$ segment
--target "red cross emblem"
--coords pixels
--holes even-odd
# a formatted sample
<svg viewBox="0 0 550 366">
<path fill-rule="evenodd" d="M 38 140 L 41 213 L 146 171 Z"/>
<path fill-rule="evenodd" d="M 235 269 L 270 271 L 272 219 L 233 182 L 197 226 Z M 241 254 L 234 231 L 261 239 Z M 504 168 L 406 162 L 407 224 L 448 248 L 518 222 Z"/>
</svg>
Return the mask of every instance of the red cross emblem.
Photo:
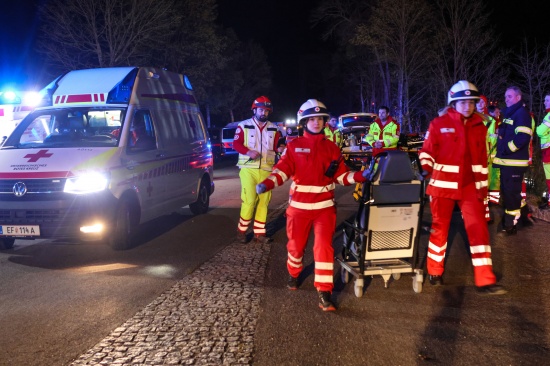
<svg viewBox="0 0 550 366">
<path fill-rule="evenodd" d="M 31 163 L 37 162 L 40 158 L 48 158 L 52 156 L 54 154 L 52 153 L 47 153 L 48 150 L 40 150 L 35 154 L 28 154 L 23 157 L 29 159 L 28 162 Z"/>
</svg>

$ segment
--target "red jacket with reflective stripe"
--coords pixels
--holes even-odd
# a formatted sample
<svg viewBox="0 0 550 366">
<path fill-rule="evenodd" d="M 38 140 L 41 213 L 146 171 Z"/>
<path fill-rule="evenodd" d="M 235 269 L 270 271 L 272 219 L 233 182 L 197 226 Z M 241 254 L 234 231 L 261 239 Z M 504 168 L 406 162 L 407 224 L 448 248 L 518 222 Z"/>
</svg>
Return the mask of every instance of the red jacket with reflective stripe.
<svg viewBox="0 0 550 366">
<path fill-rule="evenodd" d="M 281 185 L 291 177 L 293 181 L 290 191 L 289 206 L 309 210 L 326 208 L 334 205 L 334 191 L 335 183 L 346 185 L 366 181 L 361 172 L 351 171 L 344 162 L 339 148 L 331 141 L 326 139 L 323 133 L 313 135 L 304 130 L 304 136 L 295 139 L 288 143 L 286 151 L 274 168 L 271 175 L 262 182 L 270 190 Z M 333 160 L 338 162 L 336 171 L 332 178 L 326 176 L 325 173 Z"/>
<path fill-rule="evenodd" d="M 474 113 L 470 118 L 465 118 L 453 108 L 449 108 L 446 114 L 436 118 L 430 123 L 427 134 L 420 153 L 420 160 L 423 169 L 432 174 L 427 188 L 426 193 L 433 196 L 450 198 L 460 200 L 462 196 L 464 169 L 471 169 L 474 177 L 478 198 L 482 200 L 487 196 L 487 157 L 486 140 L 487 130 L 482 117 L 478 113 Z M 464 166 L 466 149 L 469 149 L 471 163 L 469 167 Z"/>
</svg>

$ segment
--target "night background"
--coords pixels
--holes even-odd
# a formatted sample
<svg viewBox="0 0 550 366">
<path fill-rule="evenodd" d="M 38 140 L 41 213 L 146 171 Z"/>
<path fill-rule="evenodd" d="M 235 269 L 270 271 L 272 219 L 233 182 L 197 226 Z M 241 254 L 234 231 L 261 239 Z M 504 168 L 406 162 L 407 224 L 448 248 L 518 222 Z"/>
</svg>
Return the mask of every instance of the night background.
<svg viewBox="0 0 550 366">
<path fill-rule="evenodd" d="M 294 116 L 301 103 L 310 98 L 317 98 L 323 101 L 333 113 L 339 114 L 357 111 L 357 106 L 348 102 L 345 86 L 340 86 L 336 76 L 329 76 L 332 55 L 337 51 L 337 39 L 321 40 L 323 25 L 312 26 L 311 12 L 322 1 L 302 1 L 280 0 L 275 1 L 227 0 L 218 0 L 218 23 L 225 28 L 233 28 L 241 41 L 254 40 L 261 44 L 265 51 L 272 75 L 272 89 L 265 93 L 272 99 L 275 108 L 273 120 L 282 120 Z M 0 51 L 2 55 L 0 66 L 0 89 L 12 88 L 22 90 L 42 88 L 55 75 L 48 69 L 43 55 L 36 52 L 36 40 L 41 31 L 37 7 L 41 2 L 37 0 L 24 0 L 7 3 L 0 14 Z M 491 18 L 502 45 L 518 51 L 524 36 L 536 41 L 538 45 L 546 45 L 550 39 L 549 33 L 546 29 L 547 17 L 542 1 L 517 2 L 486 0 L 487 8 L 492 11 Z M 216 117 L 213 123 L 223 125 L 225 116 Z"/>
</svg>

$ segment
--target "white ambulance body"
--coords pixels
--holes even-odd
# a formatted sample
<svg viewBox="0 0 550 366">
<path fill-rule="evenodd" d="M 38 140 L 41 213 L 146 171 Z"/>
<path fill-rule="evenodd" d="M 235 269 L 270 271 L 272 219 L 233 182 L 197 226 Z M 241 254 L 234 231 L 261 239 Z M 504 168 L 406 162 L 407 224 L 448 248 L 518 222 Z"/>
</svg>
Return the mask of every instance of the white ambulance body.
<svg viewBox="0 0 550 366">
<path fill-rule="evenodd" d="M 0 149 L 0 247 L 11 248 L 15 238 L 77 238 L 83 240 L 106 240 L 116 249 L 131 248 L 138 224 L 178 210 L 188 205 L 194 214 L 205 213 L 208 209 L 210 195 L 214 192 L 213 173 L 213 162 L 203 118 L 189 82 L 185 76 L 155 68 L 122 67 L 71 71 L 61 76 L 44 89 L 46 105 L 37 108 L 21 121 Z"/>
<path fill-rule="evenodd" d="M 29 112 L 33 110 L 35 106 L 33 97 L 38 93 L 32 92 L 6 91 L 8 92 L 0 92 L 0 146 L 3 143 L 19 123 Z M 6 98 L 5 94 L 11 94 L 11 98 Z"/>
</svg>

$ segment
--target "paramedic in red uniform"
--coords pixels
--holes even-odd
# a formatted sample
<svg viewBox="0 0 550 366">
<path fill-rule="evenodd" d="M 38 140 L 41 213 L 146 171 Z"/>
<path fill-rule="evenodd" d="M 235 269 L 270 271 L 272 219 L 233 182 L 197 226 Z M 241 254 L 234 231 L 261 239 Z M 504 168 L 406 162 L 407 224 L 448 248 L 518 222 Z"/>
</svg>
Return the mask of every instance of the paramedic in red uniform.
<svg viewBox="0 0 550 366">
<path fill-rule="evenodd" d="M 298 287 L 298 278 L 303 268 L 303 258 L 310 231 L 313 226 L 314 232 L 314 248 L 315 272 L 314 283 L 319 295 L 319 306 L 324 312 L 337 310 L 332 302 L 334 251 L 332 244 L 336 223 L 336 210 L 334 196 L 335 184 L 349 185 L 365 181 L 361 172 L 350 171 L 344 162 L 339 148 L 325 136 L 323 130 L 329 115 L 324 104 L 314 99 L 309 99 L 298 111 L 297 120 L 304 130 L 304 135 L 288 143 L 286 151 L 270 176 L 257 186 L 257 192 L 262 194 L 282 185 L 287 180 L 292 179 L 289 204 L 286 212 L 287 222 L 288 250 L 287 267 L 290 275 L 287 288 L 295 291 Z"/>
<path fill-rule="evenodd" d="M 256 185 L 269 176 L 275 163 L 276 145 L 280 135 L 276 125 L 268 121 L 268 116 L 273 110 L 271 101 L 266 96 L 260 96 L 252 104 L 253 117 L 239 123 L 235 133 L 233 147 L 239 154 L 237 165 L 240 169 L 241 191 L 241 198 L 242 202 L 238 227 L 238 240 L 244 244 L 247 240 L 246 233 L 254 217 L 253 230 L 256 240 L 263 243 L 271 241 L 266 235 L 266 223 L 268 207 L 271 197 L 271 193 L 260 195 L 256 194 Z"/>
<path fill-rule="evenodd" d="M 427 265 L 429 280 L 432 285 L 442 285 L 449 227 L 455 203 L 461 210 L 468 238 L 474 272 L 475 284 L 480 292 L 495 295 L 505 294 L 506 290 L 496 283 L 496 278 L 492 268 L 491 249 L 488 228 L 485 218 L 484 201 L 487 195 L 487 156 L 486 141 L 487 129 L 481 114 L 475 113 L 476 103 L 480 98 L 480 94 L 475 86 L 468 81 L 462 80 L 452 86 L 448 94 L 448 107 L 445 113 L 436 118 L 431 122 L 419 157 L 423 168 L 430 177 L 426 192 L 430 197 L 430 205 L 432 216 L 432 228 L 428 244 Z"/>
</svg>

